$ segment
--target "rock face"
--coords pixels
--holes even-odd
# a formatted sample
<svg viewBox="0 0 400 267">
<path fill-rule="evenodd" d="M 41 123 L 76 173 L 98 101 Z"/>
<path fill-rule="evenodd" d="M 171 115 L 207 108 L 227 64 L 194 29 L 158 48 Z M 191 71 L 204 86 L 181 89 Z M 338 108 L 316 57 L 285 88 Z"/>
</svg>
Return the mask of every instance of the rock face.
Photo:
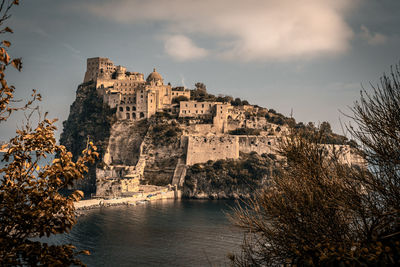
<svg viewBox="0 0 400 267">
<path fill-rule="evenodd" d="M 146 158 L 146 166 L 144 172 L 144 183 L 161 186 L 165 186 L 172 183 L 175 170 L 179 160 L 185 162 L 186 154 L 186 139 L 182 135 L 182 131 L 179 123 L 175 120 L 171 120 L 160 118 L 154 118 L 149 121 L 150 125 L 148 133 L 143 144 L 143 154 Z"/>
<path fill-rule="evenodd" d="M 108 165 L 127 165 L 132 166 L 136 165 L 139 159 L 141 150 L 141 145 L 147 132 L 148 124 L 146 120 L 138 121 L 118 121 L 112 125 L 107 150 L 104 157 L 104 163 Z"/>
<path fill-rule="evenodd" d="M 264 154 L 260 156 L 255 152 L 248 154 L 242 152 L 238 160 L 229 159 L 225 160 L 210 161 L 206 163 L 190 166 L 187 172 L 183 188 L 183 196 L 189 198 L 231 199 L 248 198 L 268 180 L 273 175 L 277 175 L 277 163 L 271 155 Z"/>
<path fill-rule="evenodd" d="M 212 124 L 209 117 L 179 117 L 181 107 L 176 105 L 161 112 L 155 112 L 151 117 L 133 120 L 121 118 L 116 119 L 116 110 L 104 103 L 100 93 L 93 82 L 88 82 L 79 86 L 76 92 L 76 99 L 71 106 L 68 119 L 63 123 L 64 130 L 59 141 L 77 158 L 85 147 L 89 138 L 98 148 L 100 156 L 95 166 L 90 167 L 89 173 L 86 178 L 76 183 L 73 189 L 78 189 L 104 197 L 113 197 L 128 196 L 137 192 L 139 185 L 151 185 L 177 187 L 183 190 L 183 197 L 220 199 L 227 198 L 247 198 L 256 190 L 264 185 L 272 175 L 277 175 L 277 165 L 281 159 L 275 152 L 279 136 L 272 133 L 285 129 L 283 125 L 278 126 L 267 122 L 266 110 L 247 105 L 233 109 L 232 114 L 221 124 L 220 118 L 229 105 L 219 103 L 215 104 L 216 111 Z M 206 107 L 205 102 L 192 102 L 194 108 Z M 182 109 L 190 114 L 201 114 L 202 109 L 193 111 Z M 130 100 L 119 99 L 120 103 Z M 273 118 L 280 117 L 276 114 Z"/>
<path fill-rule="evenodd" d="M 115 120 L 115 111 L 104 104 L 102 98 L 98 96 L 95 86 L 91 81 L 80 85 L 76 92 L 76 98 L 70 109 L 70 113 L 68 119 L 63 122 L 64 129 L 60 137 L 60 144 L 64 145 L 67 149 L 73 153 L 76 160 L 86 146 L 88 138 L 97 146 L 100 156 L 97 162 L 98 163 L 102 162 L 103 157 L 107 148 L 109 139 L 111 126 Z M 96 181 L 95 166 L 90 166 L 89 175 L 83 180 L 77 182 L 73 189 L 80 189 L 88 193 L 94 193 L 96 189 Z"/>
</svg>

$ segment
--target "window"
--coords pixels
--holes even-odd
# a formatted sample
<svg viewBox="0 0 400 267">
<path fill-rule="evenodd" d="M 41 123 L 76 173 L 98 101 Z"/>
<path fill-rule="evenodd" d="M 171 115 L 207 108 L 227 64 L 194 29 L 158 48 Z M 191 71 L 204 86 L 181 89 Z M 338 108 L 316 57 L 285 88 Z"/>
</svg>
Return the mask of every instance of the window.
<svg viewBox="0 0 400 267">
<path fill-rule="evenodd" d="M 130 111 L 130 107 L 126 107 L 126 111 Z"/>
<path fill-rule="evenodd" d="M 185 104 L 186 107 L 188 107 L 188 104 Z"/>
<path fill-rule="evenodd" d="M 198 114 L 198 110 L 196 110 L 196 114 Z"/>
<path fill-rule="evenodd" d="M 126 119 L 130 119 L 130 113 L 126 113 Z"/>
<path fill-rule="evenodd" d="M 204 104 L 202 104 L 202 108 L 204 108 Z"/>
<path fill-rule="evenodd" d="M 197 104 L 194 104 L 194 107 L 197 107 Z"/>
<path fill-rule="evenodd" d="M 123 107 L 119 107 L 119 111 L 123 112 L 121 111 L 123 111 Z"/>
</svg>

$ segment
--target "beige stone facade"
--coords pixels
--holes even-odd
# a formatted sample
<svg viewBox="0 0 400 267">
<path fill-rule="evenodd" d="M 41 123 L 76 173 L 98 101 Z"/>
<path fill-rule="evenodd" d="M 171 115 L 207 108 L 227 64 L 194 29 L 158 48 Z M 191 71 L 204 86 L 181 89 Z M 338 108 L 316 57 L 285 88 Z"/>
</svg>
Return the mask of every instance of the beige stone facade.
<svg viewBox="0 0 400 267">
<path fill-rule="evenodd" d="M 117 118 L 121 120 L 135 120 L 149 118 L 157 112 L 170 108 L 173 97 L 182 95 L 190 98 L 190 91 L 180 88 L 173 91 L 171 85 L 164 85 L 164 81 L 161 75 L 154 69 L 145 80 L 142 73 L 127 71 L 125 67 L 121 66 L 115 66 L 113 62 L 107 58 L 89 58 L 87 61 L 87 68 L 84 79 L 84 82 L 94 81 L 98 92 L 103 97 L 103 101 L 111 107 L 117 109 Z"/>
</svg>

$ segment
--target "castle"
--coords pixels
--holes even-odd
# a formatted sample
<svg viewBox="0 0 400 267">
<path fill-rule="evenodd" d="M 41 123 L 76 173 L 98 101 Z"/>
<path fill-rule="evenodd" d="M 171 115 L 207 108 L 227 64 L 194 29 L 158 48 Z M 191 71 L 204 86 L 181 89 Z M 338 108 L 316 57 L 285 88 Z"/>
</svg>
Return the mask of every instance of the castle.
<svg viewBox="0 0 400 267">
<path fill-rule="evenodd" d="M 96 195 L 101 196 L 108 196 L 129 195 L 136 191 L 141 181 L 146 177 L 167 177 L 169 184 L 179 187 L 183 184 L 188 166 L 198 163 L 204 163 L 210 160 L 214 161 L 222 159 L 238 159 L 241 153 L 276 154 L 277 140 L 287 129 L 286 125 L 268 122 L 265 115 L 269 113 L 266 108 L 250 105 L 232 105 L 230 101 L 202 101 L 190 98 L 192 90 L 181 87 L 172 87 L 170 83 L 164 85 L 164 79 L 155 69 L 145 79 L 142 73 L 128 71 L 122 66 L 115 66 L 113 62 L 107 58 L 96 57 L 87 59 L 87 68 L 84 79 L 84 84 L 94 84 L 98 94 L 109 107 L 115 109 L 117 121 L 111 128 L 107 151 L 104 155 L 102 167 L 96 170 Z M 174 116 L 166 123 L 173 124 L 179 124 L 179 129 L 183 132 L 175 144 L 162 146 L 158 145 L 162 140 L 153 141 L 149 128 L 143 133 L 139 133 L 139 124 L 157 113 L 167 113 Z M 354 163 L 360 161 L 347 146 L 342 146 L 344 162 Z M 237 129 L 255 130 L 243 133 Z"/>
<path fill-rule="evenodd" d="M 168 83 L 166 86 L 162 77 L 155 69 L 149 74 L 145 81 L 143 73 L 126 71 L 126 67 L 120 66 L 115 66 L 113 62 L 107 58 L 96 57 L 87 59 L 87 69 L 84 78 L 84 83 L 89 82 L 94 82 L 98 93 L 103 97 L 103 102 L 107 104 L 112 108 L 116 108 L 117 116 L 119 120 L 134 120 L 148 119 L 157 112 L 169 111 L 178 113 L 180 117 L 192 118 L 210 116 L 213 118 L 213 124 L 216 130 L 222 132 L 228 132 L 227 119 L 237 119 L 249 109 L 255 108 L 249 105 L 238 108 L 232 107 L 230 103 L 218 102 L 202 102 L 190 100 L 191 95 L 189 90 L 183 87 L 173 87 Z M 174 99 L 180 99 L 180 101 L 174 101 Z"/>
</svg>

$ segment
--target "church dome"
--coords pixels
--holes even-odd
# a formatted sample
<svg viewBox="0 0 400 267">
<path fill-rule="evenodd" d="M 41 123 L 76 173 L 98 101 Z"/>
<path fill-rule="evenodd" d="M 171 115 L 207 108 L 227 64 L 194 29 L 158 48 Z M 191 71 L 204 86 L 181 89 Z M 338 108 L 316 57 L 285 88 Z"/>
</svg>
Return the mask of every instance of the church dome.
<svg viewBox="0 0 400 267">
<path fill-rule="evenodd" d="M 163 82 L 163 79 L 161 75 L 157 72 L 155 68 L 154 68 L 152 73 L 150 73 L 146 80 L 148 82 L 154 81 L 155 82 L 159 81 Z"/>
</svg>

